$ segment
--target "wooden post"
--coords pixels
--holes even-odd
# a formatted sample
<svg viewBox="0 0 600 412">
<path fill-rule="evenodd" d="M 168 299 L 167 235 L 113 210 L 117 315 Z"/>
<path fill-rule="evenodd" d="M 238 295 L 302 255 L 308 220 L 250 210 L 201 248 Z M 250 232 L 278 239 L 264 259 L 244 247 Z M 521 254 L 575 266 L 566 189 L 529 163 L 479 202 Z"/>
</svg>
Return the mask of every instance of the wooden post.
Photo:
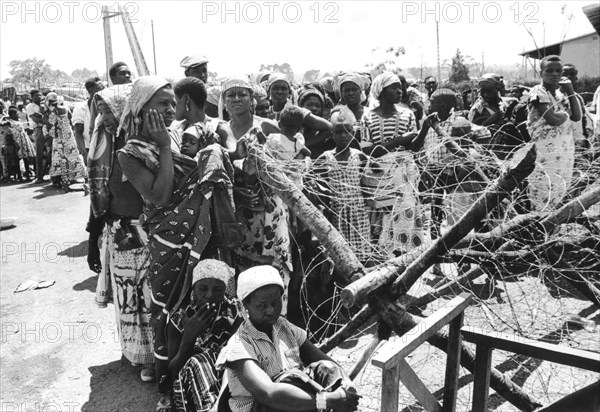
<svg viewBox="0 0 600 412">
<path fill-rule="evenodd" d="M 449 327 L 449 333 L 446 364 L 443 405 L 443 412 L 454 412 L 456 409 L 458 383 L 460 368 L 462 337 L 461 330 L 465 313 L 463 312 L 450 322 Z"/>
<path fill-rule="evenodd" d="M 382 369 L 382 385 L 381 392 L 380 411 L 385 412 L 398 412 L 399 386 L 400 364 L 399 364 L 389 369 Z"/>
<path fill-rule="evenodd" d="M 489 391 L 492 350 L 490 346 L 483 344 L 478 344 L 476 351 L 473 393 L 473 401 L 472 412 L 487 412 L 487 407 Z"/>
</svg>

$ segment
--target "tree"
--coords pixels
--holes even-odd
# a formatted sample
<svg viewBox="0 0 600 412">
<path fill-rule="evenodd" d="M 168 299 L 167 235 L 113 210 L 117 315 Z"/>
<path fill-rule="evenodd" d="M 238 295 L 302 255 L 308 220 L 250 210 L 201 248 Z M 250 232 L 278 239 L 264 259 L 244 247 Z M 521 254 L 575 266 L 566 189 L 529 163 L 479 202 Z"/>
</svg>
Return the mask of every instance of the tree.
<svg viewBox="0 0 600 412">
<path fill-rule="evenodd" d="M 9 63 L 10 68 L 9 72 L 12 77 L 10 80 L 13 84 L 26 88 L 37 87 L 41 87 L 42 84 L 48 83 L 50 77 L 52 77 L 52 68 L 46 63 L 44 59 L 39 59 L 34 57 L 24 60 L 14 60 Z"/>
<path fill-rule="evenodd" d="M 461 54 L 460 49 L 457 49 L 456 55 L 452 59 L 451 68 L 451 72 L 449 78 L 450 81 L 456 83 L 463 81 L 467 81 L 470 80 L 468 67 L 465 64 L 465 57 Z"/>
<path fill-rule="evenodd" d="M 91 70 L 84 67 L 85 68 L 75 70 L 71 73 L 71 77 L 72 77 L 74 81 L 83 82 L 85 82 L 88 78 L 96 76 L 99 76 L 97 71 L 95 70 Z"/>
<path fill-rule="evenodd" d="M 291 81 L 295 81 L 294 75 L 293 71 L 291 67 L 288 63 L 284 63 L 280 65 L 278 64 L 268 64 L 270 65 L 261 64 L 259 71 L 264 71 L 264 70 L 272 72 L 277 72 L 286 74 L 289 80 Z"/>
<path fill-rule="evenodd" d="M 312 69 L 307 71 L 306 71 L 303 76 L 302 82 L 305 83 L 313 83 L 318 81 L 320 77 L 320 73 L 321 73 L 319 69 Z"/>
</svg>

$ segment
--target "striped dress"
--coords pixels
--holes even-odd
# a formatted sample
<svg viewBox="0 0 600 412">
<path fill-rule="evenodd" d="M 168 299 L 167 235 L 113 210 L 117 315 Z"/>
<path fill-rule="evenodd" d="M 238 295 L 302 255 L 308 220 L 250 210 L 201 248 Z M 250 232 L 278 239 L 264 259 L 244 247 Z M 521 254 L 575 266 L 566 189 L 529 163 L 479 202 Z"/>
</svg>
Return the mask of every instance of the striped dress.
<svg viewBox="0 0 600 412">
<path fill-rule="evenodd" d="M 194 347 L 194 355 L 188 360 L 180 371 L 173 385 L 173 398 L 176 411 L 194 411 L 198 412 L 209 411 L 215 403 L 219 394 L 223 372 L 216 370 L 215 363 L 218 355 L 235 331 L 238 324 L 239 316 L 235 299 L 225 298 L 218 310 L 218 314 L 211 327 L 197 337 Z M 189 307 L 178 309 L 169 321 L 182 335 L 184 331 L 182 319 L 185 312 L 191 315 L 195 311 L 192 305 L 187 306 Z"/>
</svg>

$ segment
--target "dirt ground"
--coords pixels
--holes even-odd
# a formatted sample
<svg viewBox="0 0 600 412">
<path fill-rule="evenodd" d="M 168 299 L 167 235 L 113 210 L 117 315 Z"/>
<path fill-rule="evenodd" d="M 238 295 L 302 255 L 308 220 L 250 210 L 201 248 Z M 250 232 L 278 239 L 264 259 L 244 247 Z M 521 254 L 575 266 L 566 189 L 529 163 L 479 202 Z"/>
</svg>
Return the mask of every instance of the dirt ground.
<svg viewBox="0 0 600 412">
<path fill-rule="evenodd" d="M 98 308 L 93 300 L 97 276 L 88 269 L 85 225 L 90 201 L 82 192 L 65 193 L 50 186 L 25 183 L 0 187 L 0 212 L 3 217 L 17 217 L 16 227 L 1 231 L 0 313 L 1 325 L 0 360 L 0 412 L 43 411 L 153 411 L 158 397 L 153 383 L 141 383 L 138 370 L 122 359 L 116 332 L 114 307 Z M 600 348 L 600 330 L 588 331 L 569 325 L 566 319 L 574 313 L 600 324 L 600 313 L 594 306 L 562 289 L 546 287 L 547 280 L 534 277 L 499 283 L 494 291 L 486 294 L 483 279 L 476 280 L 474 287 L 481 298 L 467 311 L 465 324 L 512 332 L 516 323 L 527 332 L 553 342 L 596 351 Z M 597 374 L 495 351 L 492 362 L 497 368 L 522 385 L 527 392 L 547 404 L 598 379 Z M 426 344 L 406 360 L 440 401 L 443 394 L 444 353 Z M 381 371 L 369 364 L 356 380 L 362 398 L 360 411 L 379 411 Z M 372 328 L 333 351 L 332 356 L 349 370 L 371 338 Z M 458 411 L 469 411 L 472 392 L 472 375 L 462 369 L 460 381 Z M 13 293 L 19 284 L 30 279 L 56 281 L 50 288 Z M 403 412 L 424 410 L 401 385 L 399 407 Z M 516 409 L 491 391 L 490 407 L 493 411 L 512 411 Z M 422 294 L 433 285 L 434 279 L 430 275 L 410 293 Z M 430 314 L 437 306 L 432 304 L 424 314 Z"/>
</svg>

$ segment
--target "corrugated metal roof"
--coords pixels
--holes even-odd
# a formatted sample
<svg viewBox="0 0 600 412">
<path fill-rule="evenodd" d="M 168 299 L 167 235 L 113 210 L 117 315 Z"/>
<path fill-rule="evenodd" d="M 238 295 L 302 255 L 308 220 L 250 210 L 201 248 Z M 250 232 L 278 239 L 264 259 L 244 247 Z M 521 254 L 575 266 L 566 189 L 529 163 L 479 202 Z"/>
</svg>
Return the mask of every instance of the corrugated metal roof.
<svg viewBox="0 0 600 412">
<path fill-rule="evenodd" d="M 594 28 L 597 34 L 600 34 L 600 3 L 596 4 L 593 4 L 583 7 L 583 11 Z"/>
<path fill-rule="evenodd" d="M 518 54 L 524 56 L 535 59 L 541 59 L 546 56 L 551 55 L 560 55 L 561 53 L 562 46 L 567 43 L 583 38 L 593 36 L 597 36 L 599 35 L 595 32 L 583 35 L 569 39 L 543 47 L 544 48 L 534 49 Z"/>
</svg>

